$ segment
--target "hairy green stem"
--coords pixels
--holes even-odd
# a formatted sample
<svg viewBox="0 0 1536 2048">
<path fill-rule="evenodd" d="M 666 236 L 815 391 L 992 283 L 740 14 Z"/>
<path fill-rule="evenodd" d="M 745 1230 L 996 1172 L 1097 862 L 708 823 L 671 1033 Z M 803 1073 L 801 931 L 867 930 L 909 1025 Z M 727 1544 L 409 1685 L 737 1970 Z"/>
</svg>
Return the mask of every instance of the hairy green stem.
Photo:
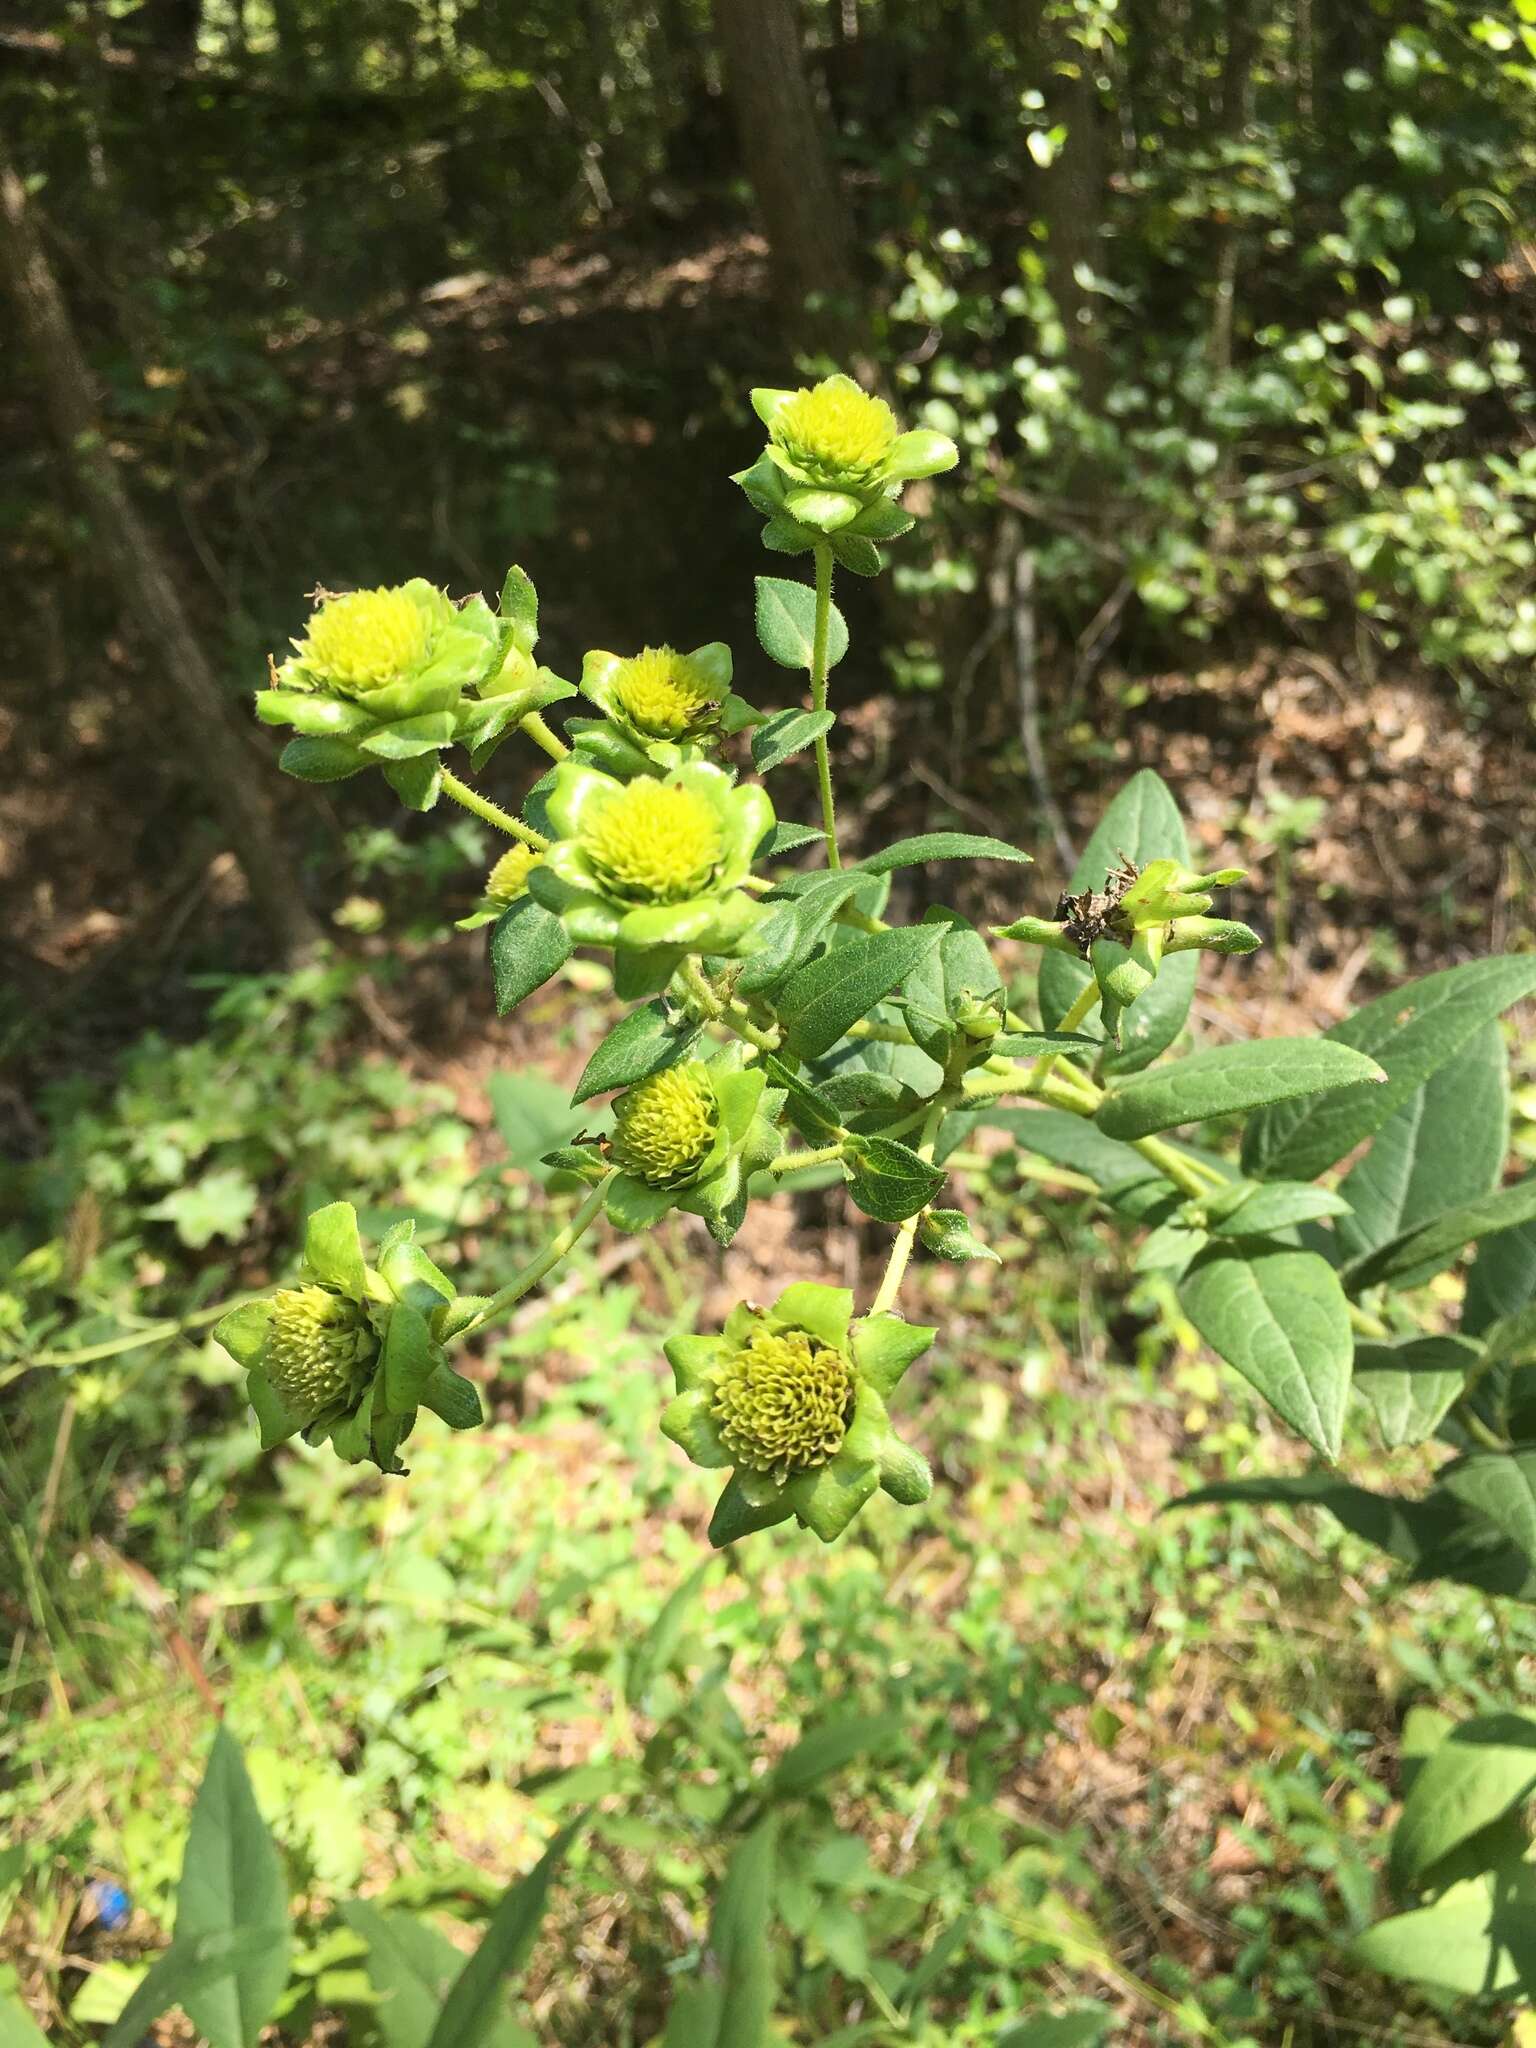
<svg viewBox="0 0 1536 2048">
<path fill-rule="evenodd" d="M 823 542 L 815 546 L 815 615 L 810 682 L 813 710 L 821 712 L 827 709 L 828 648 L 833 564 L 830 546 Z M 841 867 L 836 831 L 835 808 L 827 736 L 821 732 L 813 743 L 820 795 L 828 867 L 834 869 Z"/>
<path fill-rule="evenodd" d="M 1057 1028 L 1064 1033 L 1077 1031 L 1099 1001 L 1100 993 L 1096 980 L 1091 977 L 1062 1018 Z M 1048 1052 L 1040 1056 L 1031 1072 L 1031 1087 L 1038 1086 L 1050 1075 L 1061 1056 L 1058 1052 Z"/>
<path fill-rule="evenodd" d="M 787 1151 L 768 1163 L 763 1170 L 769 1174 L 782 1175 L 812 1168 L 841 1159 L 845 1142 L 841 1140 L 819 1148 Z"/>
<path fill-rule="evenodd" d="M 570 1251 L 602 1210 L 607 1189 L 617 1170 L 609 1170 L 592 1189 L 573 1217 L 514 1278 L 494 1294 L 469 1324 L 455 1335 L 456 1342 L 481 1331 L 504 1314 L 539 1283 Z"/>
<path fill-rule="evenodd" d="M 492 826 L 540 852 L 546 850 L 551 841 L 482 795 L 445 768 L 442 773 L 442 791 L 473 814 Z"/>
<path fill-rule="evenodd" d="M 261 1294 L 252 1293 L 223 1300 L 218 1305 L 175 1320 L 169 1319 L 156 1323 L 129 1335 L 75 1350 L 34 1353 L 24 1363 L 36 1367 L 64 1368 L 95 1362 L 136 1349 L 166 1341 L 214 1322 L 247 1302 L 264 1298 Z"/>
<path fill-rule="evenodd" d="M 869 1312 L 873 1316 L 889 1311 L 895 1304 L 914 1246 L 921 1210 L 900 1225 L 887 1267 Z M 917 1151 L 922 1160 L 931 1162 L 940 1126 L 946 1113 L 943 1100 L 935 1099 L 927 1113 Z"/>
<path fill-rule="evenodd" d="M 571 751 L 570 747 L 554 733 L 539 712 L 531 712 L 520 722 L 521 730 L 545 751 L 554 761 L 558 762 L 568 757 Z"/>
</svg>

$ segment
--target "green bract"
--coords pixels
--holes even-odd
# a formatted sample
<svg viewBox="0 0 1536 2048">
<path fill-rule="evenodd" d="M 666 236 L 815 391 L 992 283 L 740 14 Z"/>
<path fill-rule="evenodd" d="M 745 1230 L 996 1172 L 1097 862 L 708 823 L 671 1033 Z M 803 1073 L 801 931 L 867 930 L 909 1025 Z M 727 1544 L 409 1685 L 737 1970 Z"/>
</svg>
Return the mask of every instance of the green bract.
<svg viewBox="0 0 1536 2048">
<path fill-rule="evenodd" d="M 728 772 L 708 763 L 686 763 L 664 778 L 643 775 L 627 783 L 576 760 L 566 760 L 555 770 L 546 808 L 556 840 L 529 877 L 530 894 L 561 918 L 573 943 L 614 947 L 620 995 L 635 996 L 661 989 L 689 951 L 733 958 L 765 912 L 743 889 L 757 847 L 775 822 L 771 800 L 760 785 L 734 786 Z"/>
<path fill-rule="evenodd" d="M 758 719 L 751 707 L 730 691 L 733 658 L 724 643 L 712 642 L 684 654 L 666 646 L 646 648 L 625 659 L 604 651 L 589 651 L 584 660 L 580 691 L 605 714 L 601 720 L 571 720 L 569 729 L 578 751 L 607 771 L 623 777 L 669 769 L 693 758 L 718 734 L 738 732 Z"/>
<path fill-rule="evenodd" d="M 718 1243 L 730 1243 L 745 1214 L 750 1179 L 780 1153 L 781 1141 L 774 1119 L 783 1100 L 781 1091 L 767 1089 L 761 1067 L 742 1068 L 738 1049 L 728 1047 L 714 1063 L 686 1062 L 645 1078 L 619 1096 L 614 1105 L 614 1130 L 607 1146 L 608 1160 L 619 1171 L 607 1187 L 606 1210 L 613 1223 L 627 1230 L 647 1229 L 672 1207 L 700 1215 Z"/>
<path fill-rule="evenodd" d="M 717 1547 L 793 1516 L 825 1541 L 833 1540 L 879 1487 L 907 1506 L 923 1501 L 931 1490 L 931 1475 L 923 1458 L 899 1441 L 889 1420 L 884 1400 L 937 1333 L 884 1313 L 853 1321 L 851 1291 L 799 1282 L 785 1289 L 770 1311 L 739 1304 L 717 1336 L 687 1335 L 670 1340 L 664 1348 L 678 1387 L 662 1418 L 662 1430 L 700 1466 L 734 1469 L 714 1511 L 709 1534 Z"/>
<path fill-rule="evenodd" d="M 926 428 L 902 433 L 889 406 L 840 373 L 799 390 L 760 388 L 751 391 L 752 405 L 769 430 L 770 442 L 757 462 L 734 478 L 767 521 L 764 543 L 781 552 L 798 552 L 830 537 L 877 542 L 906 532 L 913 522 L 896 502 L 905 483 L 954 468 L 959 454 L 950 438 Z"/>
<path fill-rule="evenodd" d="M 413 1428 L 418 1406 L 428 1406 L 454 1428 L 471 1428 L 481 1420 L 478 1394 L 446 1362 L 441 1342 L 455 1325 L 457 1296 L 452 1284 L 413 1242 L 414 1223 L 398 1223 L 381 1242 L 376 1268 L 366 1264 L 353 1205 L 340 1201 L 312 1213 L 306 1226 L 301 1284 L 233 1310 L 216 1324 L 213 1335 L 248 1372 L 248 1394 L 259 1421 L 263 1448 L 301 1431 L 310 1445 L 328 1441 L 347 1463 L 374 1462 L 384 1473 L 403 1472 L 397 1452 Z"/>
</svg>

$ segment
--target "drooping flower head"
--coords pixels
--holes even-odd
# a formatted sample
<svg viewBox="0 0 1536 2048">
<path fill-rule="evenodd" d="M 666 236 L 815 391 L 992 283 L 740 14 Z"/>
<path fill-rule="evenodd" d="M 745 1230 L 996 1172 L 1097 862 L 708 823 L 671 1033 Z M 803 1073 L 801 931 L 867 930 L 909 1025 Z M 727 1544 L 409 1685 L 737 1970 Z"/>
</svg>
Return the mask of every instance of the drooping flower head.
<svg viewBox="0 0 1536 2048">
<path fill-rule="evenodd" d="M 653 1188 L 674 1188 L 695 1176 L 707 1158 L 719 1126 L 719 1106 L 708 1068 L 692 1061 L 643 1079 L 621 1095 L 615 1105 L 610 1157 L 617 1167 Z"/>
<path fill-rule="evenodd" d="M 745 1216 L 750 1181 L 781 1151 L 782 1137 L 776 1122 L 783 1092 L 768 1088 L 762 1067 L 744 1065 L 739 1047 L 725 1047 L 708 1062 L 687 1060 L 641 1079 L 615 1099 L 613 1133 L 601 1146 L 609 1165 L 617 1169 L 606 1196 L 606 1213 L 617 1227 L 633 1231 L 648 1228 L 671 1208 L 699 1214 L 718 1243 L 729 1244 Z"/>
<path fill-rule="evenodd" d="M 619 994 L 632 998 L 662 988 L 688 950 L 732 957 L 764 912 L 743 887 L 758 846 L 774 821 L 767 793 L 758 785 L 735 786 L 725 770 L 703 762 L 686 763 L 666 776 L 640 775 L 628 783 L 572 758 L 556 769 L 546 808 L 556 840 L 530 874 L 529 888 L 536 900 L 562 917 L 573 943 L 615 947 Z"/>
<path fill-rule="evenodd" d="M 927 1498 L 932 1482 L 925 1461 L 896 1438 L 884 1402 L 908 1367 L 936 1335 L 888 1313 L 853 1321 L 851 1292 L 802 1282 L 785 1289 L 771 1310 L 739 1304 L 717 1336 L 683 1336 L 665 1345 L 679 1391 L 662 1416 L 662 1430 L 700 1466 L 734 1468 L 715 1510 L 709 1534 L 717 1546 L 792 1516 L 831 1542 L 878 1488 L 909 1506 Z"/>
<path fill-rule="evenodd" d="M 279 1291 L 272 1296 L 272 1310 L 262 1364 L 274 1391 L 291 1414 L 306 1423 L 334 1403 L 353 1400 L 379 1347 L 361 1306 L 317 1283 Z"/>
<path fill-rule="evenodd" d="M 228 1312 L 214 1328 L 214 1336 L 247 1371 L 247 1390 L 266 1448 L 300 1432 L 311 1446 L 327 1441 L 346 1462 L 372 1462 L 385 1472 L 401 1472 L 398 1451 L 414 1424 L 419 1406 L 427 1406 L 456 1428 L 472 1427 L 480 1418 L 479 1395 L 447 1363 L 441 1344 L 459 1305 L 453 1285 L 414 1242 L 414 1223 L 398 1223 L 380 1244 L 377 1268 L 366 1264 L 354 1210 L 349 1203 L 334 1203 L 312 1213 L 306 1227 L 301 1283 Z"/>
</svg>

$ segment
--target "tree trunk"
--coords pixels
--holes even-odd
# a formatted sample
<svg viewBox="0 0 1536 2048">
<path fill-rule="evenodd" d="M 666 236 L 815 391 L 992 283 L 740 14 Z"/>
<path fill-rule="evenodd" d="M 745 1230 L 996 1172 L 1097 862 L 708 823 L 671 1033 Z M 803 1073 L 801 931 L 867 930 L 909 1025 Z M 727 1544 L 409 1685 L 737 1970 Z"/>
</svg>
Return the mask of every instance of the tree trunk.
<svg viewBox="0 0 1536 2048">
<path fill-rule="evenodd" d="M 792 336 L 833 349 L 847 349 L 861 328 L 852 225 L 825 127 L 803 70 L 796 0 L 715 0 L 715 19 L 744 160 L 768 238 L 775 284 L 782 300 L 785 324 Z"/>
<path fill-rule="evenodd" d="M 185 753 L 215 814 L 222 818 L 258 908 L 283 955 L 292 960 L 313 946 L 320 937 L 296 887 L 294 862 L 283 846 L 253 782 L 255 754 L 246 747 L 194 633 L 160 548 L 129 498 L 99 425 L 91 378 L 60 289 L 39 238 L 22 181 L 12 167 L 0 158 L 0 264 L 36 361 L 54 434 L 84 496 L 101 557 L 154 658 Z"/>
<path fill-rule="evenodd" d="M 1044 172 L 1039 209 L 1047 230 L 1047 259 L 1050 288 L 1065 331 L 1067 363 L 1075 374 L 1083 400 L 1092 406 L 1102 393 L 1106 365 L 1096 330 L 1094 295 L 1081 280 L 1099 267 L 1099 240 L 1107 190 L 1108 160 L 1103 114 L 1096 81 L 1097 57 L 1072 35 L 1049 0 L 1031 0 L 1021 32 L 1024 75 L 1045 95 L 1045 126 L 1063 125 L 1067 132 L 1059 154 Z"/>
<path fill-rule="evenodd" d="M 1222 79 L 1219 133 L 1229 152 L 1236 150 L 1251 117 L 1254 62 L 1260 37 L 1256 0 L 1229 0 Z M 1208 356 L 1213 374 L 1221 378 L 1232 368 L 1237 284 L 1241 244 L 1238 223 L 1229 216 L 1218 224 L 1212 316 L 1208 339 Z"/>
</svg>

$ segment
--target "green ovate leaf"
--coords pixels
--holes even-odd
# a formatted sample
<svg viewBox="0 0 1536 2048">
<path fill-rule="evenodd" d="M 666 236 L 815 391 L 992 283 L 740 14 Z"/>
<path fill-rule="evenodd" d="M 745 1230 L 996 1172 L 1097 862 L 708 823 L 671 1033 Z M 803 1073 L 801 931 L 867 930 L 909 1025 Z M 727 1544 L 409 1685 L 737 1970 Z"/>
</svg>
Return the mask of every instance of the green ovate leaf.
<svg viewBox="0 0 1536 2048">
<path fill-rule="evenodd" d="M 1347 1302 L 1334 1270 L 1316 1253 L 1284 1249 L 1258 1250 L 1248 1256 L 1217 1243 L 1198 1256 L 1178 1284 L 1179 1301 L 1206 1342 L 1253 1385 L 1290 1427 L 1331 1460 L 1339 1455 L 1353 1349 Z"/>
<path fill-rule="evenodd" d="M 917 927 L 863 935 L 801 968 L 781 990 L 774 1005 L 785 1028 L 784 1050 L 792 1057 L 808 1061 L 831 1049 L 853 1024 L 867 1014 L 940 939 L 937 927 Z"/>
<path fill-rule="evenodd" d="M 779 578 L 759 577 L 755 579 L 755 621 L 759 643 L 772 660 L 788 668 L 810 671 L 813 665 L 816 599 L 813 585 Z M 850 643 L 847 626 L 835 604 L 830 607 L 826 663 L 829 669 L 843 658 Z"/>
<path fill-rule="evenodd" d="M 763 861 L 821 840 L 824 836 L 822 828 L 779 821 L 769 832 L 756 851 L 756 860 Z"/>
<path fill-rule="evenodd" d="M 463 1967 L 463 1952 L 431 1924 L 405 1911 L 381 1909 L 369 1900 L 345 1902 L 340 1909 L 347 1926 L 367 1945 L 367 1973 L 378 1998 L 374 2019 L 386 2048 L 425 2048 L 447 1988 Z M 486 2048 L 532 2048 L 532 2037 L 507 2015 L 501 2015 L 485 2037 Z"/>
<path fill-rule="evenodd" d="M 809 746 L 835 724 L 835 715 L 829 711 L 815 711 L 793 708 L 771 716 L 754 732 L 751 745 L 754 766 L 760 774 L 766 774 Z"/>
<path fill-rule="evenodd" d="M 1450 1210 L 1394 1238 L 1350 1264 L 1345 1273 L 1351 1287 L 1357 1289 L 1381 1283 L 1405 1284 L 1405 1277 L 1437 1270 L 1469 1243 L 1536 1220 L 1536 1172 L 1512 1186 Z"/>
<path fill-rule="evenodd" d="M 585 1821 L 580 1815 L 557 1834 L 534 1869 L 508 1887 L 497 1906 L 479 1944 L 462 1969 L 441 2008 L 426 2048 L 482 2048 L 503 2013 L 504 1986 L 524 1965 L 545 1911 L 549 1887 L 572 1839 Z"/>
<path fill-rule="evenodd" d="M 1492 1192 L 1499 1183 L 1509 1144 L 1508 1062 L 1500 1024 L 1490 1021 L 1424 1083 L 1379 1131 L 1366 1154 L 1347 1174 L 1340 1191 L 1353 1212 L 1338 1224 L 1338 1240 L 1346 1258 L 1360 1257 L 1444 1211 Z M 1401 1284 L 1417 1284 L 1431 1274 L 1426 1269 Z"/>
<path fill-rule="evenodd" d="M 1487 1996 L 1519 1989 L 1530 1998 L 1536 1991 L 1536 1872 L 1524 1866 L 1497 1874 L 1468 1879 L 1451 1886 L 1432 1904 L 1384 1919 L 1354 1940 L 1349 1955 L 1391 1977 L 1463 1994 Z"/>
<path fill-rule="evenodd" d="M 1172 859 L 1186 866 L 1190 857 L 1187 835 L 1172 794 L 1155 770 L 1142 768 L 1115 797 L 1095 830 L 1071 878 L 1071 891 L 1102 890 L 1109 874 L 1124 856 L 1142 868 L 1155 859 Z M 1156 979 L 1123 1016 L 1120 1047 L 1105 1054 L 1104 1071 L 1111 1075 L 1138 1071 L 1174 1042 L 1186 1022 L 1198 973 L 1198 954 L 1179 953 L 1162 960 Z M 1087 962 L 1053 951 L 1041 955 L 1038 994 L 1044 1024 L 1055 1029 L 1093 976 Z"/>
<path fill-rule="evenodd" d="M 1347 1206 L 1341 1196 L 1331 1190 L 1308 1183 L 1289 1182 L 1257 1183 L 1239 1181 L 1203 1203 L 1206 1227 L 1214 1236 L 1268 1236 L 1306 1222 L 1344 1213 Z"/>
<path fill-rule="evenodd" d="M 1460 1328 L 1467 1335 L 1480 1336 L 1496 1322 L 1508 1319 L 1536 1301 L 1536 1220 L 1482 1240 L 1469 1274 Z"/>
<path fill-rule="evenodd" d="M 1325 1039 L 1291 1038 L 1243 1042 L 1209 1048 L 1172 1064 L 1112 1084 L 1094 1119 L 1107 1135 L 1129 1141 L 1178 1126 L 1287 1099 L 1384 1078 L 1370 1058 Z"/>
<path fill-rule="evenodd" d="M 806 1793 L 823 1778 L 862 1757 L 884 1754 L 898 1745 L 907 1731 L 904 1716 L 894 1712 L 875 1715 L 849 1715 L 826 1721 L 805 1735 L 785 1753 L 768 1777 L 763 1788 L 770 1799 Z"/>
<path fill-rule="evenodd" d="M 497 1015 L 506 1015 L 557 972 L 573 951 L 562 921 L 531 897 L 524 897 L 502 913 L 491 930 L 489 949 Z"/>
<path fill-rule="evenodd" d="M 229 1969 L 177 1994 L 188 2016 L 215 2048 L 251 2048 L 286 1985 L 288 1962 L 288 1895 L 279 1855 L 256 1805 L 239 1746 L 226 1727 L 219 1726 L 193 1809 L 178 1888 L 173 1949 L 184 1953 L 202 1943 L 250 1938 L 259 1945 L 254 1952 L 231 1960 Z"/>
<path fill-rule="evenodd" d="M 1536 1599 L 1536 1511 L 1531 1498 L 1536 1479 L 1536 1447 L 1508 1452 L 1478 1452 L 1447 1465 L 1422 1498 L 1378 1493 L 1317 1473 L 1224 1482 L 1198 1490 L 1177 1504 L 1183 1506 L 1233 1502 L 1312 1504 L 1330 1511 L 1344 1527 L 1408 1565 L 1415 1580 L 1440 1578 L 1528 1601 Z"/>
<path fill-rule="evenodd" d="M 1388 1075 L 1387 1085 L 1341 1090 L 1318 1102 L 1276 1105 L 1251 1121 L 1244 1134 L 1243 1169 L 1259 1177 L 1312 1179 L 1377 1132 L 1488 1023 L 1536 990 L 1536 957 L 1506 955 L 1436 973 L 1383 996 L 1328 1030 L 1325 1037 L 1371 1056 Z"/>
<path fill-rule="evenodd" d="M 1001 1264 L 999 1255 L 975 1235 L 969 1219 L 959 1209 L 932 1209 L 919 1221 L 918 1239 L 933 1256 L 949 1262 L 963 1262 L 981 1259 Z"/>
<path fill-rule="evenodd" d="M 702 1027 L 683 1016 L 672 1016 L 664 1003 L 658 999 L 626 1016 L 595 1049 L 570 1096 L 571 1104 L 580 1104 L 601 1093 L 626 1087 L 685 1060 L 699 1041 Z"/>
<path fill-rule="evenodd" d="M 992 859 L 1015 863 L 1031 863 L 1033 856 L 995 837 L 948 831 L 938 831 L 897 841 L 858 863 L 860 872 L 867 874 L 883 874 L 905 867 L 934 861 Z"/>
<path fill-rule="evenodd" d="M 1432 1336 L 1396 1343 L 1357 1343 L 1353 1379 L 1354 1390 L 1373 1417 L 1384 1446 L 1390 1449 L 1420 1443 L 1431 1437 L 1465 1385 L 1468 1375 L 1481 1356 L 1479 1346 L 1454 1336 Z"/>
<path fill-rule="evenodd" d="M 794 1127 L 809 1145 L 819 1147 L 837 1139 L 842 1130 L 842 1120 L 835 1106 L 821 1091 L 795 1073 L 773 1054 L 763 1056 L 764 1070 L 773 1084 L 784 1089 L 786 1094 L 785 1113 Z"/>
<path fill-rule="evenodd" d="M 945 1171 L 922 1159 L 916 1151 L 897 1140 L 878 1136 L 849 1138 L 844 1156 L 850 1194 L 862 1211 L 878 1220 L 898 1223 L 918 1213 L 944 1185 Z"/>
<path fill-rule="evenodd" d="M 1434 1867 L 1473 1836 L 1536 1792 L 1536 1722 L 1513 1712 L 1500 1712 L 1465 1720 L 1431 1753 L 1416 1776 L 1391 1841 L 1390 1878 L 1398 1892 L 1419 1888 L 1433 1879 Z M 1536 1954 L 1536 1931 L 1532 1931 L 1532 1949 Z"/>
</svg>

